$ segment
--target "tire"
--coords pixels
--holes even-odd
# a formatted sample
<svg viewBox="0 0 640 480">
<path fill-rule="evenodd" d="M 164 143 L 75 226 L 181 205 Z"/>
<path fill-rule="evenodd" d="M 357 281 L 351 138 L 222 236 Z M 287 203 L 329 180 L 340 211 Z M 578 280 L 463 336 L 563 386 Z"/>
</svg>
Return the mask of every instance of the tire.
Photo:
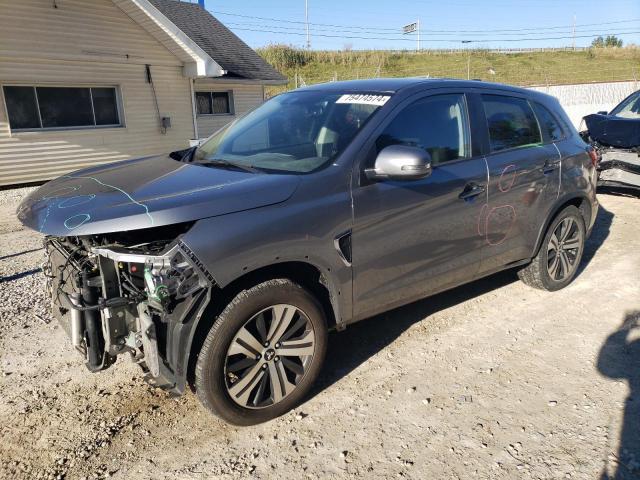
<svg viewBox="0 0 640 480">
<path fill-rule="evenodd" d="M 568 206 L 555 217 L 548 228 L 540 248 L 537 254 L 528 265 L 521 269 L 518 273 L 520 280 L 532 287 L 548 291 L 555 291 L 563 288 L 571 283 L 577 272 L 583 255 L 586 236 L 586 230 L 583 217 L 578 209 L 574 206 Z M 564 241 L 559 241 L 564 233 L 563 229 L 565 225 L 570 225 Z M 563 252 L 558 255 L 559 248 Z M 570 248 L 573 244 L 576 248 Z"/>
<path fill-rule="evenodd" d="M 253 425 L 267 421 L 288 412 L 302 401 L 318 376 L 325 358 L 327 339 L 327 326 L 323 308 L 307 290 L 287 279 L 273 279 L 241 292 L 229 303 L 215 321 L 204 342 L 196 363 L 195 376 L 196 392 L 201 403 L 214 414 L 229 423 L 241 426 Z"/>
</svg>

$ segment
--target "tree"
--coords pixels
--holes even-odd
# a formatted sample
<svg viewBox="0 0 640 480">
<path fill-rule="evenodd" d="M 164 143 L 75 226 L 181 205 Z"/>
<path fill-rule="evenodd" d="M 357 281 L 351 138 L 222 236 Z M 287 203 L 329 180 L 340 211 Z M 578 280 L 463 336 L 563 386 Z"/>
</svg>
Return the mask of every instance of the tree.
<svg viewBox="0 0 640 480">
<path fill-rule="evenodd" d="M 608 35 L 606 38 L 599 36 L 593 40 L 591 46 L 596 48 L 607 47 L 623 47 L 623 41 L 614 35 Z"/>
<path fill-rule="evenodd" d="M 623 43 L 622 39 L 617 38 L 615 35 L 610 35 L 605 38 L 605 46 L 610 47 L 622 47 Z"/>
</svg>

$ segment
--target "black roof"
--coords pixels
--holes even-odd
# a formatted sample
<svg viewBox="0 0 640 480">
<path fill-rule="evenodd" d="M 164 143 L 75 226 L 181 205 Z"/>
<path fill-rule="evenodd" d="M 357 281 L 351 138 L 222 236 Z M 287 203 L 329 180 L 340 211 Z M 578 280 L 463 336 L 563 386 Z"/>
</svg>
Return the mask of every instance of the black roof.
<svg viewBox="0 0 640 480">
<path fill-rule="evenodd" d="M 155 7 L 220 65 L 228 73 L 222 78 L 232 78 L 268 81 L 272 83 L 287 83 L 287 78 L 277 71 L 245 43 L 208 12 L 195 3 L 181 2 L 177 0 L 148 0 Z"/>
<path fill-rule="evenodd" d="M 400 77 L 398 78 L 380 78 L 337 81 L 310 85 L 304 88 L 310 90 L 318 90 L 366 92 L 381 92 L 394 93 L 404 88 L 422 83 L 438 81 L 442 79 L 431 79 L 415 77 L 409 78 Z"/>
<path fill-rule="evenodd" d="M 310 90 L 341 91 L 346 92 L 380 92 L 395 93 L 403 89 L 417 85 L 421 85 L 432 88 L 445 87 L 478 88 L 487 88 L 517 92 L 535 97 L 549 97 L 546 94 L 533 90 L 505 84 L 487 82 L 476 80 L 466 80 L 446 78 L 404 77 L 406 78 L 381 78 L 341 81 L 310 85 L 303 89 Z"/>
</svg>

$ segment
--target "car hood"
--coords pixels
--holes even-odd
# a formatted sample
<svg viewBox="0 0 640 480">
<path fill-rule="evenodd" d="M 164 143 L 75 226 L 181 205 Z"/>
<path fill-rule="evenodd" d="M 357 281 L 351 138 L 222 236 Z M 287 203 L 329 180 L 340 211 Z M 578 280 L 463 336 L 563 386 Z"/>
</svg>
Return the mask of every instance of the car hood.
<svg viewBox="0 0 640 480">
<path fill-rule="evenodd" d="M 78 171 L 51 181 L 26 197 L 17 210 L 18 219 L 25 225 L 44 234 L 58 236 L 87 235 L 141 229 L 191 221 L 251 209 L 283 202 L 293 194 L 299 182 L 299 177 L 294 175 L 255 173 L 210 167 L 177 161 L 167 156 L 159 156 L 121 162 Z"/>
<path fill-rule="evenodd" d="M 640 120 L 599 114 L 593 114 L 584 117 L 585 122 L 591 139 L 603 145 L 620 148 L 632 148 L 640 146 Z"/>
</svg>

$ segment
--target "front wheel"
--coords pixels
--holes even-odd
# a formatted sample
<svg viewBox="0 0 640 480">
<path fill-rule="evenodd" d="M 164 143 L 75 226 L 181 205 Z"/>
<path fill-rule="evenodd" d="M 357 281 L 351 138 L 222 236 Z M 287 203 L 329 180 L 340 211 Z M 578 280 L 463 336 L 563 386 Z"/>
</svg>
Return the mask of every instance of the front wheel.
<svg viewBox="0 0 640 480">
<path fill-rule="evenodd" d="M 563 288 L 571 282 L 576 274 L 583 255 L 586 235 L 584 220 L 579 210 L 574 206 L 568 206 L 560 212 L 550 224 L 538 254 L 533 259 L 531 263 L 518 272 L 519 278 L 526 284 L 533 287 L 549 291 L 554 291 Z"/>
<path fill-rule="evenodd" d="M 312 295 L 302 287 L 286 279 L 275 279 L 260 284 L 238 294 L 218 317 L 206 338 L 196 364 L 196 392 L 203 405 L 227 422 L 238 425 L 252 425 L 272 419 L 294 408 L 304 397 L 319 374 L 325 355 L 327 339 L 327 328 L 323 309 Z"/>
</svg>

